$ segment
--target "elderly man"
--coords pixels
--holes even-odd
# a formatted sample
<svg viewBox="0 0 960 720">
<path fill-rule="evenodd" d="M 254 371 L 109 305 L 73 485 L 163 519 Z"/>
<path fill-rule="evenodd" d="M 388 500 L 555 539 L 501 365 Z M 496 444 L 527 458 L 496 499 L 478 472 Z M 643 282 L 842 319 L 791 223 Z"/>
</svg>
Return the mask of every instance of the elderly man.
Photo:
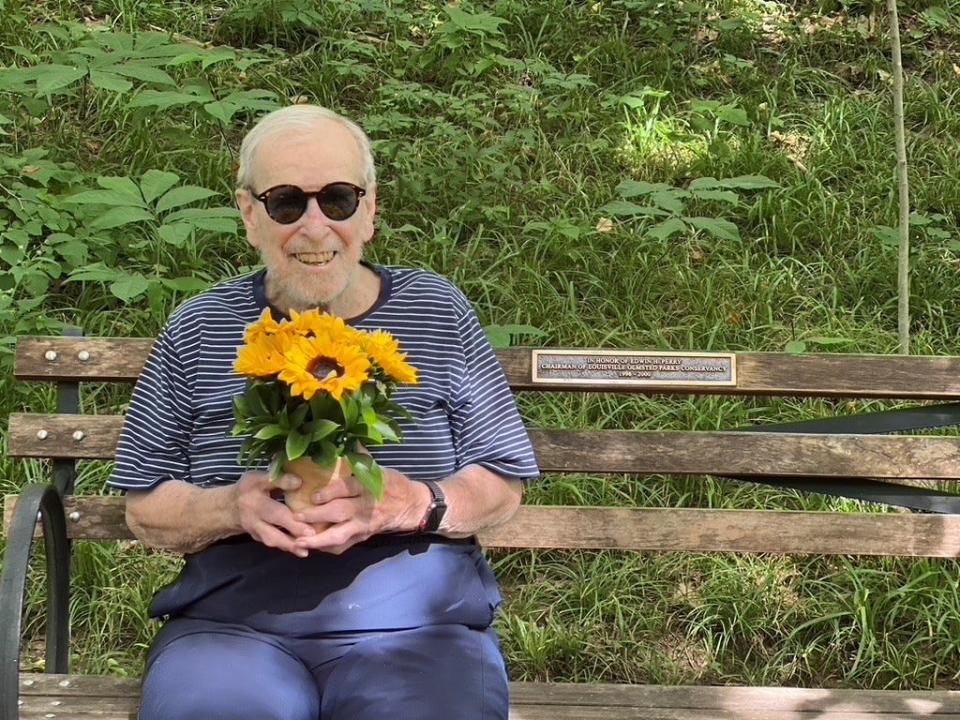
<svg viewBox="0 0 960 720">
<path fill-rule="evenodd" d="M 500 598 L 496 583 L 472 535 L 509 518 L 520 503 L 522 482 L 538 475 L 530 444 L 497 361 L 466 298 L 445 280 L 422 270 L 375 266 L 361 259 L 374 231 L 376 180 L 369 140 L 357 125 L 321 107 L 295 106 L 266 115 L 242 142 L 236 197 L 250 244 L 259 250 L 266 269 L 221 284 L 187 302 L 173 314 L 159 338 L 135 390 L 110 484 L 127 492 L 127 520 L 137 537 L 149 545 L 187 553 L 183 573 L 155 597 L 150 614 L 167 620 L 148 655 L 140 715 L 141 720 L 362 720 L 366 718 L 507 718 L 507 676 L 491 623 Z M 268 306 L 275 316 L 318 307 L 363 330 L 391 331 L 418 371 L 420 383 L 401 387 L 393 398 L 411 413 L 401 444 L 370 448 L 385 474 L 385 497 L 376 503 L 354 478 L 335 482 L 313 497 L 314 506 L 296 514 L 277 499 L 267 474 L 237 465 L 240 438 L 230 437 L 232 399 L 245 385 L 231 369 L 244 329 Z M 301 480 L 285 474 L 279 489 L 295 489 Z"/>
</svg>

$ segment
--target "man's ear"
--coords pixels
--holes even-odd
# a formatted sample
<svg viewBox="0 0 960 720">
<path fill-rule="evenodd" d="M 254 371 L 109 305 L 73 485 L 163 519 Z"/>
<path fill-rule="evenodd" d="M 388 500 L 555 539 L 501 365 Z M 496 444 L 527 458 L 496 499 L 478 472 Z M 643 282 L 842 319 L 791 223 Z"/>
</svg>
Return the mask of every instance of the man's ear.
<svg viewBox="0 0 960 720">
<path fill-rule="evenodd" d="M 259 244 L 256 229 L 255 215 L 256 211 L 255 205 L 256 201 L 248 190 L 244 189 L 237 189 L 235 193 L 236 202 L 246 229 L 247 240 L 252 247 L 258 248 Z"/>
<path fill-rule="evenodd" d="M 368 224 L 368 227 L 366 232 L 367 236 L 365 242 L 369 242 L 372 240 L 375 230 L 376 200 L 376 188 L 374 187 L 369 190 L 363 199 L 367 204 L 368 207 L 366 220 Z"/>
</svg>

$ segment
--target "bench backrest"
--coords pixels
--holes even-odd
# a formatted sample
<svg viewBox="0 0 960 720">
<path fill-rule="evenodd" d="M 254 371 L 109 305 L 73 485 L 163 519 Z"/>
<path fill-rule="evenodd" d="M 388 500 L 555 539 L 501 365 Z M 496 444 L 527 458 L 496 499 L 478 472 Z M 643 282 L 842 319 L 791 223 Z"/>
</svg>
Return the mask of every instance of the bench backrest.
<svg viewBox="0 0 960 720">
<path fill-rule="evenodd" d="M 608 508 L 525 506 L 510 523 L 483 533 L 481 539 L 488 547 L 715 551 L 960 557 L 960 516 L 892 512 L 874 513 L 652 508 Z M 960 480 L 960 438 L 941 436 L 818 434 L 800 432 L 560 430 L 530 429 L 540 467 L 547 473 L 711 475 L 744 478 L 875 478 L 901 480 Z M 552 359 L 529 349 L 498 350 L 498 357 L 514 391 L 673 394 L 768 395 L 803 397 L 960 400 L 960 358 L 735 353 L 727 364 L 732 376 L 727 383 L 679 384 L 675 381 L 598 379 L 604 373 L 544 372 Z M 16 353 L 15 375 L 18 379 L 64 383 L 136 381 L 153 341 L 149 339 L 43 337 L 20 339 Z M 9 452 L 13 457 L 89 460 L 113 459 L 123 417 L 65 413 L 43 415 L 11 414 Z M 68 533 L 75 539 L 114 539 L 131 537 L 123 519 L 122 497 L 68 498 Z M 614 361 L 642 369 L 643 359 L 623 360 L 630 351 L 617 351 Z M 12 516 L 12 502 L 5 503 L 5 517 Z"/>
</svg>

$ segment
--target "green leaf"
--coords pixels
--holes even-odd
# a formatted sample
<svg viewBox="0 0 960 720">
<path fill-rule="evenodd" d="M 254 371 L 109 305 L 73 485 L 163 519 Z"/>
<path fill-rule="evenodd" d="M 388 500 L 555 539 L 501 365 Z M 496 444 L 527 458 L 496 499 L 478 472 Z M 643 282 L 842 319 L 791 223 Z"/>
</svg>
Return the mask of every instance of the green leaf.
<svg viewBox="0 0 960 720">
<path fill-rule="evenodd" d="M 154 107 L 161 110 L 179 105 L 200 104 L 211 101 L 211 96 L 207 94 L 203 96 L 173 91 L 166 91 L 144 90 L 137 94 L 129 103 L 128 107 Z"/>
<path fill-rule="evenodd" d="M 171 222 L 175 220 L 183 220 L 193 222 L 197 220 L 212 218 L 221 219 L 239 219 L 239 210 L 235 207 L 224 207 L 194 208 L 187 208 L 175 211 L 166 216 L 165 222 Z"/>
<path fill-rule="evenodd" d="M 688 227 L 680 218 L 672 217 L 650 228 L 645 234 L 650 237 L 661 240 L 665 240 L 677 233 L 685 231 Z"/>
<path fill-rule="evenodd" d="M 173 86 L 177 84 L 170 75 L 156 67 L 140 64 L 126 63 L 112 66 L 111 69 L 116 74 L 151 83 Z"/>
<path fill-rule="evenodd" d="M 291 428 L 297 429 L 301 429 L 308 412 L 310 408 L 308 403 L 303 402 L 298 405 L 290 415 L 290 419 L 289 421 Z"/>
<path fill-rule="evenodd" d="M 700 178 L 696 179 L 690 183 L 689 190 L 724 188 L 729 189 L 756 190 L 775 188 L 779 187 L 778 183 L 764 176 L 758 175 L 744 175 L 731 178 L 727 178 L 718 180 L 712 177 Z"/>
<path fill-rule="evenodd" d="M 193 225 L 186 223 L 174 223 L 162 225 L 157 231 L 160 238 L 165 242 L 175 247 L 182 247 L 190 236 L 194 229 Z"/>
<path fill-rule="evenodd" d="M 740 126 L 750 126 L 751 122 L 745 110 L 739 107 L 727 106 L 722 106 L 717 114 L 718 119 L 728 123 Z"/>
<path fill-rule="evenodd" d="M 664 216 L 668 214 L 661 209 L 647 206 L 641 206 L 631 202 L 622 200 L 615 200 L 603 206 L 599 210 L 601 214 L 619 216 Z"/>
<path fill-rule="evenodd" d="M 165 192 L 174 186 L 180 179 L 178 175 L 172 172 L 155 169 L 150 169 L 141 176 L 140 182 L 140 186 L 143 196 L 147 203 L 151 203 Z"/>
<path fill-rule="evenodd" d="M 488 326 L 483 328 L 487 338 L 491 346 L 496 349 L 502 349 L 510 347 L 511 341 L 511 334 L 499 326 Z"/>
<path fill-rule="evenodd" d="M 328 419 L 321 418 L 312 423 L 311 441 L 317 441 L 322 440 L 328 437 L 335 432 L 339 428 L 339 424 Z"/>
<path fill-rule="evenodd" d="M 547 336 L 546 332 L 534 326 L 522 324 L 510 324 L 506 325 L 490 325 L 484 326 L 484 330 L 491 345 L 496 348 L 505 348 L 511 345 L 515 337 L 520 336 L 527 336 L 536 338 Z"/>
<path fill-rule="evenodd" d="M 735 224 L 729 221 L 717 218 L 699 217 L 684 217 L 683 219 L 688 223 L 698 229 L 709 233 L 722 240 L 735 241 L 740 240 L 739 230 Z"/>
<path fill-rule="evenodd" d="M 371 446 L 383 444 L 383 436 L 369 424 L 364 423 L 359 426 L 358 430 L 359 440 L 365 445 Z"/>
<path fill-rule="evenodd" d="M 232 104 L 221 101 L 206 103 L 203 107 L 206 112 L 213 117 L 219 120 L 224 124 L 229 124 L 234 114 L 239 108 Z"/>
<path fill-rule="evenodd" d="M 887 226 L 873 226 L 867 230 L 882 243 L 881 244 L 893 247 L 899 247 L 900 243 L 900 236 L 899 231 L 895 228 Z"/>
<path fill-rule="evenodd" d="M 124 176 L 99 176 L 96 180 L 97 184 L 102 188 L 115 191 L 128 197 L 132 203 L 129 204 L 143 205 L 143 198 L 139 187 L 131 178 Z"/>
<path fill-rule="evenodd" d="M 90 69 L 90 79 L 93 86 L 106 90 L 123 93 L 129 91 L 133 87 L 131 82 L 115 74 L 98 70 Z"/>
<path fill-rule="evenodd" d="M 323 420 L 328 420 L 334 422 L 337 426 L 345 420 L 341 404 L 326 393 L 317 393 L 309 401 L 312 417 L 315 422 Z"/>
<path fill-rule="evenodd" d="M 102 262 L 96 264 L 80 268 L 70 274 L 68 281 L 87 281 L 104 282 L 113 281 L 125 276 L 124 272 L 115 268 L 107 267 Z"/>
<path fill-rule="evenodd" d="M 383 475 L 382 470 L 370 455 L 351 453 L 347 453 L 346 457 L 351 467 L 353 474 L 361 483 L 377 500 L 381 500 L 383 496 Z"/>
<path fill-rule="evenodd" d="M 240 419 L 249 417 L 250 413 L 249 405 L 243 394 L 237 394 L 232 399 L 235 418 Z"/>
<path fill-rule="evenodd" d="M 38 93 L 42 95 L 46 95 L 69 86 L 73 84 L 87 74 L 86 68 L 80 68 L 54 64 L 52 65 L 42 66 L 43 72 L 38 78 L 36 84 Z"/>
<path fill-rule="evenodd" d="M 267 409 L 262 400 L 255 383 L 248 383 L 244 396 L 254 416 L 261 416 L 269 414 Z"/>
<path fill-rule="evenodd" d="M 711 190 L 706 189 L 702 190 L 693 190 L 691 194 L 698 200 L 708 200 L 725 202 L 737 206 L 740 200 L 738 195 L 732 191 L 722 190 Z"/>
<path fill-rule="evenodd" d="M 815 336 L 807 339 L 807 342 L 823 346 L 830 346 L 847 345 L 855 342 L 852 338 L 821 336 Z"/>
<path fill-rule="evenodd" d="M 707 177 L 697 178 L 690 182 L 688 189 L 692 192 L 711 189 L 726 187 L 722 182 L 711 176 L 705 176 Z"/>
<path fill-rule="evenodd" d="M 805 352 L 807 348 L 807 344 L 805 342 L 796 340 L 792 340 L 786 344 L 785 351 L 789 353 L 797 354 Z"/>
<path fill-rule="evenodd" d="M 106 230 L 137 222 L 154 220 L 154 216 L 146 210 L 136 207 L 115 207 L 105 213 L 91 222 L 91 227 L 95 229 Z"/>
<path fill-rule="evenodd" d="M 149 281 L 141 273 L 136 273 L 117 280 L 110 285 L 110 290 L 115 296 L 124 301 L 127 302 L 141 295 L 148 290 Z"/>
<path fill-rule="evenodd" d="M 295 460 L 301 457 L 310 445 L 310 438 L 294 429 L 291 429 L 287 437 L 286 444 L 286 453 L 289 460 Z"/>
<path fill-rule="evenodd" d="M 268 440 L 285 435 L 287 431 L 278 424 L 271 424 L 263 427 L 258 432 L 254 434 L 254 437 L 261 440 Z M 259 414 L 262 407 L 254 410 Z"/>
<path fill-rule="evenodd" d="M 135 199 L 124 193 L 113 190 L 89 190 L 70 196 L 63 198 L 63 202 L 77 204 L 82 204 L 103 205 L 121 207 L 144 207 L 144 203 L 139 196 Z"/>
<path fill-rule="evenodd" d="M 371 428 L 382 436 L 383 441 L 390 442 L 399 442 L 400 437 L 388 422 L 378 419 Z"/>
<path fill-rule="evenodd" d="M 673 214 L 681 214 L 684 210 L 683 195 L 687 195 L 684 191 L 671 190 L 657 192 L 650 195 L 650 200 L 657 206 Z"/>
<path fill-rule="evenodd" d="M 205 70 L 212 65 L 224 61 L 233 60 L 236 56 L 236 52 L 230 48 L 222 47 L 217 47 L 207 51 L 201 56 L 202 60 L 201 69 Z"/>
<path fill-rule="evenodd" d="M 346 428 L 350 428 L 357 423 L 359 415 L 359 404 L 351 397 L 344 395 L 339 402 L 343 413 Z"/>
<path fill-rule="evenodd" d="M 449 4 L 444 8 L 452 23 L 462 30 L 483 36 L 503 33 L 499 29 L 499 24 L 509 24 L 508 20 L 486 13 L 470 13 Z"/>
<path fill-rule="evenodd" d="M 269 466 L 269 473 L 271 481 L 274 483 L 278 482 L 284 471 L 284 467 L 288 460 L 284 449 L 280 449 L 272 459 Z"/>
<path fill-rule="evenodd" d="M 238 234 L 238 226 L 236 221 L 220 218 L 201 219 L 192 220 L 191 223 L 195 228 L 223 234 L 234 235 Z"/>
<path fill-rule="evenodd" d="M 671 190 L 671 186 L 665 183 L 649 183 L 631 180 L 625 180 L 618 185 L 616 189 L 617 193 L 625 198 L 640 196 L 650 194 L 656 192 Z"/>
<path fill-rule="evenodd" d="M 161 197 L 156 206 L 156 211 L 160 213 L 210 197 L 218 194 L 217 192 L 206 188 L 190 185 L 180 186 L 169 191 Z"/>
<path fill-rule="evenodd" d="M 202 291 L 208 288 L 211 283 L 198 277 L 180 277 L 178 278 L 163 278 L 161 281 L 164 286 L 180 292 L 186 292 L 190 293 Z"/>
</svg>

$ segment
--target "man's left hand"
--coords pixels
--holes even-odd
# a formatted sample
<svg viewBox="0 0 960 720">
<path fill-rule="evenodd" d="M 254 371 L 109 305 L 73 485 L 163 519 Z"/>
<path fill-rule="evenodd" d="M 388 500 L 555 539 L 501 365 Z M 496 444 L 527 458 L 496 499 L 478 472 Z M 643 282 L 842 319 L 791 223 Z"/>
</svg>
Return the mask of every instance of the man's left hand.
<svg viewBox="0 0 960 720">
<path fill-rule="evenodd" d="M 328 528 L 312 536 L 297 538 L 296 546 L 338 555 L 375 534 L 394 532 L 406 532 L 416 530 L 431 501 L 430 489 L 422 483 L 411 480 L 401 472 L 383 467 L 384 483 L 384 496 L 379 502 L 353 475 L 335 480 L 311 497 L 316 506 L 293 515 L 297 521 L 312 524 L 331 524 Z"/>
</svg>

